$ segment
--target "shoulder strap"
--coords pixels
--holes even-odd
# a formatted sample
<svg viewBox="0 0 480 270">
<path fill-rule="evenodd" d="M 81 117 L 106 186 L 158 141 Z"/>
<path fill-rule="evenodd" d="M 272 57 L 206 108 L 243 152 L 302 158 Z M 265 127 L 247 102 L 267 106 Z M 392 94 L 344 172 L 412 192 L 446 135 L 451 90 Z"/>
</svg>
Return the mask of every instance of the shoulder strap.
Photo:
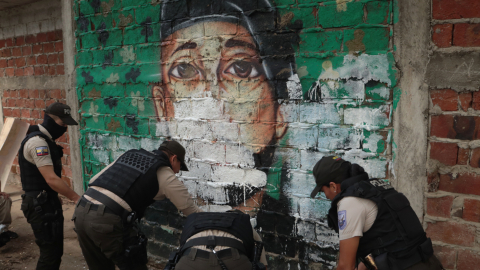
<svg viewBox="0 0 480 270">
<path fill-rule="evenodd" d="M 182 252 L 187 249 L 191 247 L 196 246 L 206 245 L 207 247 L 224 246 L 234 248 L 240 251 L 244 254 L 246 255 L 246 251 L 244 246 L 243 243 L 238 240 L 232 238 L 226 237 L 208 236 L 206 237 L 201 237 L 189 240 L 185 244 L 181 249 L 180 252 Z"/>
</svg>

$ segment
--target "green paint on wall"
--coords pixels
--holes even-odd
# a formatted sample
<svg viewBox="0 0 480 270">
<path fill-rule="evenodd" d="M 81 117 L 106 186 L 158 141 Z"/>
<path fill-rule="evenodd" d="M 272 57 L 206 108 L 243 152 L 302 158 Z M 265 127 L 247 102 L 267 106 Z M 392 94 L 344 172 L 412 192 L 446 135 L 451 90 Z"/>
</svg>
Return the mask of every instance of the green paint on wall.
<svg viewBox="0 0 480 270">
<path fill-rule="evenodd" d="M 384 51 L 388 51 L 390 33 L 390 29 L 385 27 L 374 27 L 372 28 L 350 29 L 344 30 L 345 40 L 345 45 L 348 49 L 348 51 L 360 51 L 368 53 L 375 52 Z"/>
<path fill-rule="evenodd" d="M 369 24 L 388 24 L 391 14 L 391 9 L 390 2 L 388 1 L 377 1 L 373 2 L 367 2 L 365 5 L 367 13 L 366 21 L 365 22 Z"/>
<path fill-rule="evenodd" d="M 395 87 L 393 90 L 393 107 L 394 111 L 395 111 L 398 105 L 398 104 L 400 101 L 402 93 L 402 91 L 399 87 Z"/>
<path fill-rule="evenodd" d="M 326 28 L 343 27 L 354 26 L 363 23 L 363 3 L 359 2 L 352 2 L 346 3 L 346 11 L 337 11 L 337 2 L 326 2 L 323 6 L 319 6 L 318 13 L 318 23 L 320 27 Z"/>
<path fill-rule="evenodd" d="M 300 33 L 300 39 L 301 39 L 299 48 L 300 52 L 311 52 L 322 53 L 327 51 L 338 52 L 341 50 L 343 34 L 342 30 L 337 31 L 313 32 L 304 33 Z M 314 40 L 316 42 L 311 42 Z"/>
</svg>

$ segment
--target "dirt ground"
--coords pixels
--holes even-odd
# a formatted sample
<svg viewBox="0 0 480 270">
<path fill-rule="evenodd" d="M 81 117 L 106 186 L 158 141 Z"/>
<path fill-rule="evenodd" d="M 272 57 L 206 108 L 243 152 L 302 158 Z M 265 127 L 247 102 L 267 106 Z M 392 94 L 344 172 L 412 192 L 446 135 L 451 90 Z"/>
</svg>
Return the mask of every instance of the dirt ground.
<svg viewBox="0 0 480 270">
<path fill-rule="evenodd" d="M 21 203 L 21 195 L 23 192 L 20 187 L 13 185 L 7 185 L 5 192 L 9 193 L 13 202 L 11 211 L 12 217 L 12 223 L 10 230 L 16 232 L 20 238 L 13 239 L 4 246 L 0 248 L 0 270 L 35 269 L 39 254 L 39 249 L 34 240 L 33 232 L 30 226 L 27 222 L 20 209 Z M 78 243 L 76 234 L 73 229 L 74 225 L 70 218 L 73 216 L 74 206 L 73 202 L 64 201 L 63 210 L 65 219 L 64 236 L 64 252 L 60 269 L 67 270 L 88 269 L 82 254 Z"/>
</svg>

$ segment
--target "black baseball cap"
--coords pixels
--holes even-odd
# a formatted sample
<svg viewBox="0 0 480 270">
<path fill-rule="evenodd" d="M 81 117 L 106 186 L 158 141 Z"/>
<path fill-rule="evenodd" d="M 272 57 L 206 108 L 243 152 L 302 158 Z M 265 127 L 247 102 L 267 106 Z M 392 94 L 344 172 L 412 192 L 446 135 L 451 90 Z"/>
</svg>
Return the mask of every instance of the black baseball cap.
<svg viewBox="0 0 480 270">
<path fill-rule="evenodd" d="M 316 182 L 316 186 L 310 195 L 312 199 L 317 195 L 323 186 L 327 185 L 331 182 L 338 183 L 338 184 L 349 177 L 349 172 L 351 165 L 351 163 L 337 156 L 325 156 L 317 162 L 312 171 Z"/>
<path fill-rule="evenodd" d="M 71 114 L 71 110 L 70 106 L 67 105 L 62 103 L 56 102 L 50 105 L 45 109 L 45 113 L 57 116 L 58 117 L 62 120 L 64 124 L 69 125 L 78 125 L 78 123 L 72 118 Z"/>
<path fill-rule="evenodd" d="M 181 166 L 180 170 L 185 171 L 189 171 L 185 163 L 185 149 L 181 144 L 174 140 L 168 140 L 170 141 L 165 141 L 160 145 L 159 150 L 162 151 L 164 150 L 173 154 L 176 155 L 179 160 L 181 164 Z"/>
</svg>

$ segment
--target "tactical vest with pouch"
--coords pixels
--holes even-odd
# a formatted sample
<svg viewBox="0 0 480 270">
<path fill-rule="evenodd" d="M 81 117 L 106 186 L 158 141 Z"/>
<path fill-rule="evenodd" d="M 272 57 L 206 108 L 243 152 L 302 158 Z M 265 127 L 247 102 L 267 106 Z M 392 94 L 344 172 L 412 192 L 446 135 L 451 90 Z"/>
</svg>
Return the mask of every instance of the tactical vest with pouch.
<svg viewBox="0 0 480 270">
<path fill-rule="evenodd" d="M 367 173 L 350 178 L 342 182 L 341 187 L 342 192 L 333 199 L 328 216 L 328 220 L 329 226 L 339 232 L 337 208 L 337 203 L 342 199 L 346 197 L 355 197 L 367 199 L 372 201 L 378 206 L 378 214 L 372 226 L 360 239 L 357 255 L 360 259 L 364 259 L 367 255 L 372 254 L 379 270 L 402 270 L 422 261 L 426 261 L 429 257 L 433 255 L 433 250 L 431 240 L 427 237 L 419 220 L 411 206 L 408 200 L 403 194 L 398 192 L 386 182 L 376 179 L 368 179 Z"/>
<path fill-rule="evenodd" d="M 62 164 L 61 158 L 63 157 L 63 147 L 59 146 L 52 140 L 46 135 L 40 131 L 37 125 L 30 127 L 31 133 L 28 134 L 22 142 L 18 153 L 21 178 L 22 188 L 25 192 L 36 191 L 40 191 L 44 190 L 48 192 L 56 193 L 47 183 L 42 175 L 36 165 L 31 163 L 25 158 L 24 153 L 24 147 L 27 141 L 32 138 L 36 136 L 42 137 L 47 143 L 49 149 L 49 153 L 48 153 L 51 157 L 53 163 L 53 167 L 55 174 L 61 178 Z M 43 155 L 45 149 L 37 149 L 38 155 Z"/>
<path fill-rule="evenodd" d="M 136 213 L 136 217 L 140 219 L 143 215 L 146 208 L 154 202 L 154 198 L 157 194 L 159 190 L 159 186 L 156 173 L 158 168 L 165 166 L 171 167 L 170 162 L 167 155 L 161 151 L 156 150 L 152 152 L 147 151 L 143 149 L 138 150 L 134 149 L 128 151 L 119 157 L 114 164 L 105 171 L 93 182 L 88 186 L 95 186 L 104 188 L 112 192 L 124 200 L 132 209 Z M 88 189 L 86 194 L 89 195 Z"/>
</svg>

